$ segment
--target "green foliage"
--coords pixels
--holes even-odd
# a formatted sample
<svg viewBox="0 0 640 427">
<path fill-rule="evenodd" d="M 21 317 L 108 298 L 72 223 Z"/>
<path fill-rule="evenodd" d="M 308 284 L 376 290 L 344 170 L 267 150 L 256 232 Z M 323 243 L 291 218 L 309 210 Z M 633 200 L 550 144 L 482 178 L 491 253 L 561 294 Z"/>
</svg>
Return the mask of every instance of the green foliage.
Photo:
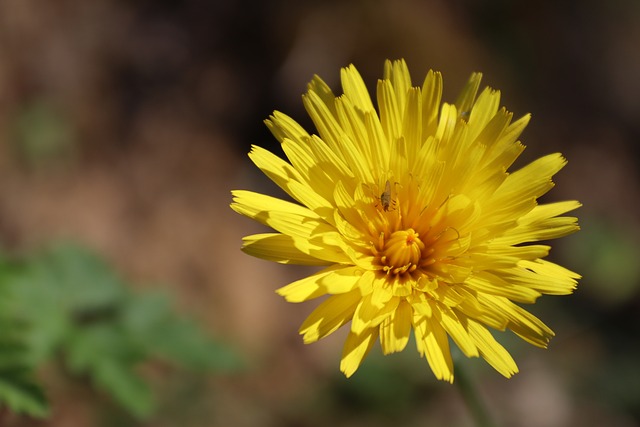
<svg viewBox="0 0 640 427">
<path fill-rule="evenodd" d="M 88 378 L 93 386 L 109 395 L 112 399 L 135 418 L 146 418 L 154 412 L 155 404 L 149 385 L 135 370 L 145 361 L 160 360 L 193 370 L 214 371 L 233 369 L 237 366 L 237 358 L 231 351 L 210 339 L 191 322 L 180 317 L 173 311 L 168 297 L 156 292 L 136 293 L 103 261 L 80 247 L 67 245 L 52 248 L 25 261 L 5 266 L 5 273 L 0 278 L 0 288 L 4 288 L 10 297 L 11 304 L 0 304 L 0 309 L 8 318 L 28 326 L 20 333 L 22 360 L 29 366 L 38 366 L 58 356 L 73 376 Z M 36 415 L 45 414 L 32 402 L 44 402 L 35 389 L 26 387 L 29 383 L 24 383 L 11 394 L 3 393 L 2 384 L 17 375 L 18 370 L 12 370 L 0 380 L 0 398 L 14 410 Z M 0 330 L 0 337 L 5 337 L 11 328 Z"/>
<path fill-rule="evenodd" d="M 34 368 L 27 360 L 28 349 L 21 340 L 21 334 L 24 330 L 23 325 L 12 324 L 3 317 L 0 322 L 0 404 L 4 403 L 16 413 L 22 413 L 37 417 L 45 417 L 48 413 L 48 404 L 42 390 L 33 377 Z"/>
</svg>

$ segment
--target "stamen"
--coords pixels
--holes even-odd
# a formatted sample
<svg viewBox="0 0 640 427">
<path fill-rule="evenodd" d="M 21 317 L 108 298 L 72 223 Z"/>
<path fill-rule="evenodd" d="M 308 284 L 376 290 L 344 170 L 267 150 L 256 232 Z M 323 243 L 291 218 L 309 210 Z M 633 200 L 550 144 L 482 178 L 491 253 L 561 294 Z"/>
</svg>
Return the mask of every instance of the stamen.
<svg viewBox="0 0 640 427">
<path fill-rule="evenodd" d="M 380 233 L 377 247 L 372 247 L 372 252 L 374 256 L 378 258 L 381 269 L 386 275 L 401 275 L 414 272 L 425 263 L 425 257 L 434 252 L 432 248 L 426 248 L 419 235 L 414 229 L 410 228 L 405 230 L 395 231 L 386 240 L 384 233 Z"/>
</svg>

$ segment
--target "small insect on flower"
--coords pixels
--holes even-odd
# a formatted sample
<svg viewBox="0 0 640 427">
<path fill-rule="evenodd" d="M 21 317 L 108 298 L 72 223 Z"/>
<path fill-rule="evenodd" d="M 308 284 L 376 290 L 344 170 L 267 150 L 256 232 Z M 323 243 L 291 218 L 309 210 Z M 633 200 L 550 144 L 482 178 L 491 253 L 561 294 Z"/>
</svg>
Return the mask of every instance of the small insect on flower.
<svg viewBox="0 0 640 427">
<path fill-rule="evenodd" d="M 390 181 L 386 180 L 384 193 L 383 191 L 380 196 L 380 202 L 382 206 L 384 211 L 389 211 L 392 203 L 391 194 L 391 188 Z"/>
<path fill-rule="evenodd" d="M 554 186 L 552 178 L 567 162 L 559 153 L 546 155 L 515 171 L 510 169 L 524 148 L 518 139 L 530 120 L 529 114 L 513 121 L 513 114 L 500 107 L 500 92 L 489 88 L 478 93 L 481 75 L 474 72 L 455 103 L 442 102 L 442 74 L 430 70 L 422 83 L 414 87 L 405 61 L 385 62 L 383 79 L 377 81 L 377 109 L 354 65 L 340 71 L 344 94 L 335 96 L 327 84 L 315 75 L 302 101 L 318 132 L 312 135 L 290 117 L 277 111 L 265 122 L 280 143 L 288 161 L 254 145 L 249 155 L 252 161 L 296 202 L 290 202 L 250 191 L 236 190 L 231 207 L 237 212 L 273 228 L 275 232 L 245 236 L 243 250 L 252 255 L 279 263 L 324 266 L 319 272 L 282 287 L 276 291 L 288 301 L 298 303 L 326 296 L 298 329 L 305 343 L 316 342 L 343 327 L 349 328 L 339 367 L 347 377 L 353 375 L 377 341 L 385 355 L 404 350 L 413 334 L 418 353 L 426 359 L 437 379 L 453 382 L 454 374 L 450 345 L 455 344 L 466 357 L 481 357 L 507 378 L 518 371 L 517 364 L 489 330 L 509 330 L 531 344 L 545 349 L 555 332 L 521 306 L 534 303 L 542 294 L 561 295 L 573 293 L 580 275 L 545 259 L 552 247 L 540 243 L 578 231 L 577 218 L 563 215 L 581 206 L 576 200 L 541 204 L 537 200 Z"/>
</svg>

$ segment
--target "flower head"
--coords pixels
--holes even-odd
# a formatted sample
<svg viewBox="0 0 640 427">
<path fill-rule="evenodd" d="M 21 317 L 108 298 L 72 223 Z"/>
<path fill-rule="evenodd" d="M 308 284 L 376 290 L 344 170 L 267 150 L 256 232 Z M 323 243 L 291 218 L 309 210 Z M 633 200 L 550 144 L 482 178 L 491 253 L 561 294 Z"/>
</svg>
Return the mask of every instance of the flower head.
<svg viewBox="0 0 640 427">
<path fill-rule="evenodd" d="M 358 71 L 351 65 L 340 72 L 344 94 L 338 97 L 315 75 L 302 99 L 319 135 L 310 134 L 288 116 L 277 111 L 265 122 L 283 148 L 289 162 L 255 145 L 248 156 L 262 171 L 296 201 L 292 202 L 248 191 L 233 191 L 232 209 L 272 228 L 277 232 L 245 236 L 243 250 L 251 255 L 282 263 L 326 266 L 320 271 L 277 290 L 291 303 L 327 296 L 299 327 L 305 343 L 315 342 L 350 323 L 340 366 L 346 377 L 353 374 L 378 338 L 384 355 L 404 350 L 413 329 L 418 352 L 425 357 L 438 380 L 454 381 L 449 337 L 468 358 L 480 356 L 507 378 L 518 371 L 514 360 L 488 329 L 510 330 L 534 346 L 546 347 L 554 332 L 517 303 L 533 303 L 542 294 L 562 295 L 572 293 L 579 275 L 544 259 L 551 247 L 536 242 L 560 237 L 578 230 L 576 217 L 559 216 L 580 206 L 576 200 L 539 205 L 536 200 L 554 186 L 550 178 L 567 163 L 560 154 L 549 154 L 516 171 L 507 171 L 525 147 L 517 139 L 529 121 L 529 114 L 513 122 L 511 113 L 500 107 L 500 92 L 487 88 L 477 97 L 481 74 L 473 74 L 455 104 L 441 103 L 442 76 L 430 70 L 421 87 L 413 87 L 405 61 L 385 62 L 384 78 L 377 83 L 377 112 Z"/>
</svg>

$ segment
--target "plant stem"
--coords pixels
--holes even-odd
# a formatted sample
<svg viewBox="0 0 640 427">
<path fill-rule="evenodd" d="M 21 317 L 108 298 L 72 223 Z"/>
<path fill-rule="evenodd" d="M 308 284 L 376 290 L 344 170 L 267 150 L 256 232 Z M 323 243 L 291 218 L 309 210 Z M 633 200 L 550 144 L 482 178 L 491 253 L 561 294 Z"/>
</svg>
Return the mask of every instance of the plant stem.
<svg viewBox="0 0 640 427">
<path fill-rule="evenodd" d="M 462 396 L 477 427 L 496 427 L 496 425 L 491 418 L 487 409 L 478 392 L 477 388 L 473 382 L 469 373 L 465 366 L 464 360 L 459 360 L 463 358 L 456 358 L 458 359 L 455 363 L 455 381 Z"/>
</svg>

